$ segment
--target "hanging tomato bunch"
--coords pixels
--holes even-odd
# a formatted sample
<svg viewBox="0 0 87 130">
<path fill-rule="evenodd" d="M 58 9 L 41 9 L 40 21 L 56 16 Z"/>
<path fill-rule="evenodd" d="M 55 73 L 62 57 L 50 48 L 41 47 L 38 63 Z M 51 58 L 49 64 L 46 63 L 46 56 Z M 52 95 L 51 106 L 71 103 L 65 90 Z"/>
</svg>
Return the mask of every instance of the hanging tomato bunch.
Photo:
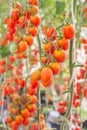
<svg viewBox="0 0 87 130">
<path fill-rule="evenodd" d="M 63 62 L 66 60 L 67 52 L 68 48 L 69 50 L 70 41 L 74 38 L 75 34 L 75 30 L 72 24 L 64 24 L 61 28 L 62 33 L 62 37 L 61 38 L 59 32 L 58 28 L 51 26 L 47 27 L 46 32 L 44 35 L 44 41 L 42 44 L 40 36 L 40 31 L 38 28 L 41 23 L 41 19 L 39 15 L 39 11 L 38 7 L 39 3 L 38 0 L 29 0 L 26 4 L 26 9 L 24 9 L 20 3 L 16 1 L 16 3 L 13 8 L 12 8 L 10 17 L 5 17 L 4 22 L 7 28 L 7 32 L 3 37 L 1 41 L 2 52 L 4 52 L 3 59 L 0 59 L 0 73 L 1 75 L 5 75 L 4 96 L 5 98 L 9 99 L 10 103 L 8 105 L 8 110 L 9 114 L 6 120 L 6 122 L 11 129 L 14 130 L 18 130 L 21 125 L 26 126 L 24 127 L 29 126 L 29 130 L 38 130 L 40 129 L 45 130 L 46 124 L 45 126 L 44 116 L 41 114 L 38 115 L 40 120 L 39 124 L 36 122 L 32 123 L 32 118 L 37 119 L 37 114 L 40 106 L 38 106 L 39 99 L 37 97 L 38 93 L 37 93 L 41 86 L 45 87 L 43 88 L 51 87 L 53 83 L 54 76 L 60 73 L 61 71 L 62 66 Z M 67 106 L 66 102 L 59 102 L 59 106 L 58 111 L 61 112 L 66 112 L 66 108 Z M 33 70 L 34 66 L 38 66 L 38 63 L 40 63 L 40 67 L 37 69 Z M 38 44 L 36 41 L 36 36 L 38 39 Z M 14 48 L 14 50 L 11 49 Z"/>
</svg>

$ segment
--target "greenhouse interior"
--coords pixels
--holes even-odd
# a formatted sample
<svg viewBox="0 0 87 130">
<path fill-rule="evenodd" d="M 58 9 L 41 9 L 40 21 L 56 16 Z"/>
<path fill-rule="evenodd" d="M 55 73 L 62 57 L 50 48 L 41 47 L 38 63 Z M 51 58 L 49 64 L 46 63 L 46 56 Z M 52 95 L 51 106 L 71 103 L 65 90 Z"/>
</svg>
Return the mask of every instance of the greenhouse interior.
<svg viewBox="0 0 87 130">
<path fill-rule="evenodd" d="M 0 0 L 0 130 L 87 130 L 87 0 Z"/>
</svg>

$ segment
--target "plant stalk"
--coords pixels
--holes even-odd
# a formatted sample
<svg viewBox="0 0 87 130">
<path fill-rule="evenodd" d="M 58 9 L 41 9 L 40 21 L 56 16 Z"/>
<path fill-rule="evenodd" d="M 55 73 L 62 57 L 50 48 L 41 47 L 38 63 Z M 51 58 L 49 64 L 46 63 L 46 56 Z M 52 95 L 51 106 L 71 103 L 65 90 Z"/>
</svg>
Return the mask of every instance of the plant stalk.
<svg viewBox="0 0 87 130">
<path fill-rule="evenodd" d="M 40 91 L 40 87 L 38 87 L 38 94 L 37 92 L 38 100 L 38 105 L 37 103 L 38 107 L 38 122 L 40 130 L 41 130 L 40 121 L 40 112 L 41 102 Z M 39 52 L 40 50 L 39 55 L 40 61 L 41 61 L 41 43 L 39 35 L 37 37 L 39 49 Z M 40 62 L 40 63 L 41 63 L 41 62 Z"/>
<path fill-rule="evenodd" d="M 70 98 L 70 100 L 68 108 L 66 112 L 65 117 L 66 119 L 68 117 L 71 111 L 71 109 L 73 102 L 73 90 L 74 92 L 73 87 L 73 77 L 74 73 L 73 66 L 73 53 L 74 55 L 74 62 L 75 60 L 75 54 L 76 56 L 75 49 L 75 37 L 72 41 L 71 39 L 70 45 L 69 54 L 69 62 L 70 76 L 70 83 L 71 83 L 69 87 L 70 89 L 70 94 L 69 92 Z M 76 0 L 72 0 L 73 5 L 71 6 L 73 6 L 72 9 L 72 22 L 75 27 L 75 20 L 74 22 L 75 18 L 75 15 L 76 11 L 75 13 Z M 67 121 L 63 120 L 61 126 L 61 130 L 64 130 L 67 128 L 64 129 L 64 127 L 66 122 Z M 74 54 L 73 51 L 73 47 L 74 49 Z"/>
</svg>

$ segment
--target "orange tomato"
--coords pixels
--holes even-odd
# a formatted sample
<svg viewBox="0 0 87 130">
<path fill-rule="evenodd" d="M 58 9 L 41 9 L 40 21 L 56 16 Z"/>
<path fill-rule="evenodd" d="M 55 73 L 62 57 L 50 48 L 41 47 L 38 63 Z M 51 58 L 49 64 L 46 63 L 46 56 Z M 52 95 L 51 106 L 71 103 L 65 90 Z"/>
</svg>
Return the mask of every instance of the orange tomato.
<svg viewBox="0 0 87 130">
<path fill-rule="evenodd" d="M 21 113 L 24 118 L 28 118 L 30 115 L 30 113 L 28 109 L 26 107 L 25 109 L 21 111 Z"/>
<path fill-rule="evenodd" d="M 10 126 L 12 129 L 13 130 L 18 130 L 18 126 L 19 127 L 14 120 L 10 125 Z"/>
<path fill-rule="evenodd" d="M 40 82 L 38 81 L 33 81 L 31 80 L 30 82 L 32 86 L 33 90 L 34 88 L 38 88 L 40 86 Z"/>
<path fill-rule="evenodd" d="M 38 0 L 28 0 L 28 3 L 34 5 L 38 6 Z"/>
<path fill-rule="evenodd" d="M 74 38 L 75 34 L 75 30 L 73 25 L 66 25 L 66 27 L 65 25 L 63 29 L 64 35 L 64 36 L 66 39 L 70 39 Z"/>
<path fill-rule="evenodd" d="M 10 110 L 13 115 L 16 115 L 18 113 L 18 109 L 13 107 L 12 106 L 11 110 Z"/>
<path fill-rule="evenodd" d="M 25 118 L 23 124 L 24 126 L 28 126 L 30 123 L 30 119 L 29 118 Z"/>
<path fill-rule="evenodd" d="M 66 58 L 66 54 L 64 50 L 62 49 L 58 50 L 55 50 L 54 52 L 54 56 L 57 61 L 61 63 L 62 62 L 64 62 Z"/>
<path fill-rule="evenodd" d="M 41 61 L 42 63 L 46 63 L 47 61 L 47 57 L 45 56 L 41 56 Z"/>
<path fill-rule="evenodd" d="M 21 115 L 17 115 L 15 118 L 15 121 L 17 125 L 19 125 L 23 124 L 23 120 L 24 120 L 22 116 Z"/>
<path fill-rule="evenodd" d="M 21 36 L 17 37 L 19 36 L 15 36 L 14 39 L 15 42 L 18 43 L 21 41 L 22 37 Z"/>
<path fill-rule="evenodd" d="M 48 28 L 46 34 L 47 37 L 50 38 L 52 37 L 55 31 L 56 30 L 52 27 L 50 28 Z"/>
<path fill-rule="evenodd" d="M 41 79 L 41 74 L 40 70 L 35 70 L 31 75 L 31 80 L 33 81 L 37 81 Z"/>
<path fill-rule="evenodd" d="M 53 77 L 53 73 L 51 69 L 47 67 L 43 67 L 45 68 L 42 68 L 41 73 L 41 80 L 44 87 L 50 87 L 52 84 Z"/>
<path fill-rule="evenodd" d="M 40 121 L 42 122 L 44 119 L 44 115 L 42 114 L 40 114 Z"/>
<path fill-rule="evenodd" d="M 37 124 L 36 122 L 32 124 L 32 130 L 39 130 L 39 127 L 38 122 Z"/>
<path fill-rule="evenodd" d="M 10 62 L 15 62 L 16 60 L 14 56 L 10 56 L 9 58 Z"/>
<path fill-rule="evenodd" d="M 10 17 L 7 21 L 8 28 L 13 28 L 15 25 L 15 23 Z"/>
<path fill-rule="evenodd" d="M 35 27 L 29 27 L 28 30 L 29 35 L 32 35 L 34 37 L 38 35 L 38 29 Z"/>
<path fill-rule="evenodd" d="M 6 72 L 6 70 L 4 66 L 0 66 L 0 74 L 2 74 Z"/>
<path fill-rule="evenodd" d="M 18 50 L 19 52 L 23 52 L 27 51 L 28 46 L 27 42 L 23 41 L 21 41 L 18 45 Z"/>
<path fill-rule="evenodd" d="M 52 70 L 53 74 L 59 74 L 60 72 L 61 67 L 59 63 L 57 62 L 52 62 L 54 63 L 50 63 L 49 65 Z"/>
<path fill-rule="evenodd" d="M 50 49 L 51 45 L 51 44 L 52 43 L 48 42 L 44 44 L 44 50 L 48 51 Z"/>
<path fill-rule="evenodd" d="M 50 80 L 46 82 L 42 81 L 42 83 L 44 87 L 50 87 L 52 84 L 53 80 L 51 78 Z"/>
<path fill-rule="evenodd" d="M 0 65 L 2 66 L 6 65 L 6 60 L 2 59 L 0 61 Z"/>
<path fill-rule="evenodd" d="M 4 17 L 4 22 L 6 25 L 9 18 L 8 17 Z"/>
<path fill-rule="evenodd" d="M 18 22 L 21 28 L 25 28 L 27 25 L 27 23 L 26 16 L 21 16 L 18 20 Z"/>
<path fill-rule="evenodd" d="M 37 109 L 35 104 L 29 104 L 27 107 L 31 114 L 33 111 L 33 113 L 36 112 Z"/>
<path fill-rule="evenodd" d="M 33 13 L 33 15 L 38 13 L 39 11 L 37 7 L 38 6 L 32 6 L 30 9 L 31 16 Z"/>
<path fill-rule="evenodd" d="M 33 15 L 35 16 L 30 16 L 30 22 L 35 26 L 39 26 L 41 22 L 41 18 L 37 15 Z"/>
<path fill-rule="evenodd" d="M 27 42 L 28 45 L 31 46 L 34 44 L 34 40 L 33 36 L 26 36 L 22 39 L 26 42 Z"/>
<path fill-rule="evenodd" d="M 30 104 L 33 104 L 37 102 L 37 97 L 33 95 L 31 96 L 30 97 Z"/>
<path fill-rule="evenodd" d="M 23 53 L 22 58 L 26 59 L 28 56 L 28 54 L 24 54 Z"/>
<path fill-rule="evenodd" d="M 30 85 L 28 88 L 28 94 L 31 95 L 35 95 L 37 92 L 37 88 L 35 88 L 33 89 Z"/>
<path fill-rule="evenodd" d="M 14 33 L 10 32 L 9 32 L 6 37 L 8 37 L 6 38 L 10 41 L 14 41 Z"/>
<path fill-rule="evenodd" d="M 45 123 L 43 123 L 45 122 L 41 123 L 41 129 L 44 130 L 45 128 Z"/>
<path fill-rule="evenodd" d="M 8 124 L 12 123 L 13 120 L 11 116 L 8 116 L 6 119 L 6 123 Z"/>
<path fill-rule="evenodd" d="M 4 38 L 1 40 L 1 44 L 4 46 L 6 46 L 8 43 L 8 39 L 6 38 Z"/>
<path fill-rule="evenodd" d="M 17 53 L 17 59 L 22 59 L 23 58 L 22 55 L 23 54 Z"/>
<path fill-rule="evenodd" d="M 12 10 L 11 18 L 12 16 L 12 20 L 17 21 L 19 17 L 19 9 L 15 8 Z"/>
<path fill-rule="evenodd" d="M 66 38 L 62 38 L 62 39 L 57 40 L 57 43 L 58 47 L 62 48 L 64 50 L 68 50 L 69 46 L 69 42 Z"/>
</svg>

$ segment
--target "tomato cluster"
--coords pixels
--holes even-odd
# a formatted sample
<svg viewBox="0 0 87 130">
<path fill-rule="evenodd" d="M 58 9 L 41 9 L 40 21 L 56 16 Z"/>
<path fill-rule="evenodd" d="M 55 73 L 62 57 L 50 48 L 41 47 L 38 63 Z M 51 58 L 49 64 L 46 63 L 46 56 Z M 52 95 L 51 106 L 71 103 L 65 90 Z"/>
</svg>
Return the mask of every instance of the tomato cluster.
<svg viewBox="0 0 87 130">
<path fill-rule="evenodd" d="M 81 106 L 82 108 L 82 101 L 83 97 L 85 99 L 87 99 L 87 85 L 86 87 L 87 81 L 86 82 L 87 74 L 87 70 L 86 72 L 87 66 L 87 59 L 84 59 L 84 62 L 82 62 L 82 66 L 81 67 L 78 65 L 80 67 L 77 67 L 76 72 L 77 72 L 76 75 L 74 83 L 74 87 L 73 100 L 73 105 L 72 103 L 73 110 L 71 118 L 69 115 L 68 119 L 72 121 L 72 123 L 74 126 L 75 127 L 71 129 L 73 130 L 81 130 L 81 126 L 82 120 L 81 121 L 79 113 L 76 113 L 76 109 L 80 108 Z M 83 52 L 86 57 L 87 51 L 87 41 L 86 41 L 87 39 L 83 38 L 82 39 L 82 43 L 78 50 L 77 57 L 76 57 L 78 61 L 79 55 L 79 50 L 80 52 L 82 48 L 84 50 Z"/>
<path fill-rule="evenodd" d="M 43 45 L 43 49 L 45 53 L 45 54 L 42 53 L 41 57 L 41 61 L 43 64 L 48 66 L 49 67 L 48 71 L 47 69 L 42 69 L 42 72 L 45 72 L 43 73 L 43 77 L 46 77 L 45 81 L 46 79 L 47 81 L 46 80 L 44 84 L 43 78 L 42 81 L 43 86 L 47 87 L 51 86 L 52 82 L 52 79 L 53 75 L 52 77 L 51 70 L 53 74 L 54 75 L 59 74 L 61 70 L 62 64 L 65 61 L 66 57 L 66 51 L 68 50 L 69 46 L 70 43 L 69 43 L 72 38 L 74 38 L 75 34 L 75 31 L 73 25 L 65 25 L 63 28 L 63 37 L 59 38 L 59 35 L 57 29 L 53 27 L 49 27 L 49 28 L 47 27 L 45 31 L 45 40 Z M 49 75 L 46 74 L 48 73 Z"/>
<path fill-rule="evenodd" d="M 77 113 L 73 113 L 72 119 L 71 118 L 69 115 L 68 119 L 69 121 L 72 120 L 72 121 L 72 125 L 73 124 L 77 127 L 71 129 L 74 130 L 81 130 L 80 125 L 81 125 L 81 121 L 80 117 Z"/>
<path fill-rule="evenodd" d="M 62 114 L 65 114 L 67 107 L 67 102 L 63 101 L 59 101 L 58 103 L 58 107 L 57 111 Z"/>
<path fill-rule="evenodd" d="M 16 89 L 17 89 L 19 90 L 12 91 L 12 87 L 8 86 L 9 87 L 4 87 L 5 92 L 5 96 L 9 96 L 7 94 L 9 94 L 10 102 L 11 100 L 12 104 L 9 104 L 9 108 L 8 108 L 10 112 L 11 115 L 8 116 L 6 120 L 6 121 L 10 126 L 13 130 L 19 129 L 17 128 L 21 125 L 28 126 L 30 123 L 31 118 L 34 116 L 37 110 L 36 105 L 37 101 L 37 97 L 35 96 L 36 92 L 36 91 L 32 89 L 32 85 L 31 87 L 26 87 L 28 88 L 23 89 L 24 83 L 26 81 L 22 80 L 21 85 L 17 85 L 19 84 L 16 82 L 17 86 L 16 84 Z M 20 94 L 21 91 L 21 96 Z M 8 93 L 7 92 L 8 90 Z M 23 92 L 24 91 L 26 92 Z"/>
<path fill-rule="evenodd" d="M 12 42 L 17 45 L 17 49 L 14 53 L 13 55 L 9 56 L 8 60 L 4 59 L 0 60 L 0 74 L 2 74 L 7 73 L 8 69 L 12 77 L 7 76 L 6 80 L 6 84 L 4 87 L 4 97 L 9 99 L 12 103 L 8 105 L 8 110 L 10 115 L 7 117 L 6 121 L 12 130 L 19 130 L 17 129 L 21 126 L 19 125 L 24 125 L 25 127 L 30 125 L 31 119 L 32 118 L 34 117 L 37 111 L 36 102 L 37 104 L 37 98 L 36 93 L 37 95 L 37 89 L 39 86 L 39 82 L 33 79 L 33 73 L 31 76 L 33 80 L 32 80 L 30 84 L 28 83 L 27 85 L 27 80 L 23 75 L 23 70 L 25 66 L 25 63 L 21 63 L 23 62 L 22 59 L 26 59 L 28 55 L 27 56 L 27 51 L 29 47 L 31 47 L 34 43 L 34 36 L 35 38 L 38 34 L 38 26 L 40 25 L 41 21 L 41 19 L 38 14 L 39 10 L 38 9 L 38 0 L 29 0 L 28 3 L 28 7 L 25 9 L 23 9 L 22 5 L 18 2 L 16 2 L 15 8 L 12 9 L 10 18 L 5 18 L 4 21 L 7 27 L 7 34 L 5 34 L 4 38 L 2 38 L 1 42 L 2 46 L 10 46 L 8 45 Z M 39 127 L 37 123 L 32 123 L 32 125 L 30 129 L 35 130 L 35 129 L 39 129 Z M 19 60 L 18 62 L 17 64 L 17 60 Z M 33 61 L 35 62 L 34 58 Z"/>
<path fill-rule="evenodd" d="M 16 48 L 14 52 L 11 49 L 12 53 L 12 54 L 6 58 L 0 60 L 0 74 L 4 75 L 5 73 L 6 77 L 4 88 L 4 97 L 10 100 L 11 103 L 8 106 L 9 115 L 6 120 L 7 124 L 11 127 L 12 130 L 18 130 L 21 125 L 25 126 L 29 126 L 29 130 L 39 130 L 39 124 L 36 122 L 32 123 L 32 119 L 36 114 L 39 108 L 37 106 L 38 102 L 39 102 L 37 98 L 37 91 L 39 87 L 43 86 L 44 88 L 51 87 L 53 83 L 53 80 L 54 76 L 60 73 L 62 67 L 62 63 L 66 60 L 66 54 L 70 44 L 70 40 L 74 38 L 75 34 L 75 30 L 72 24 L 67 25 L 65 24 L 61 29 L 63 35 L 61 38 L 58 32 L 58 28 L 53 27 L 51 26 L 46 28 L 46 30 L 45 34 L 43 34 L 45 38 L 44 43 L 40 43 L 41 48 L 37 49 L 37 42 L 35 41 L 39 34 L 38 26 L 40 25 L 41 21 L 41 19 L 39 15 L 39 11 L 38 7 L 39 3 L 38 0 L 28 0 L 25 8 L 18 2 L 15 4 L 11 11 L 11 16 L 9 17 L 4 18 L 4 22 L 7 28 L 7 32 L 1 40 L 1 44 L 2 48 L 7 47 L 9 47 L 12 43 L 13 47 L 15 45 Z M 66 102 L 59 102 L 59 105 L 58 112 L 63 113 L 67 112 L 66 111 L 67 106 Z M 40 125 L 42 130 L 46 129 L 45 128 L 45 125 L 44 116 L 40 114 Z M 40 68 L 34 70 L 30 73 L 29 73 L 35 65 L 39 65 L 36 63 L 40 63 Z M 40 59 L 38 58 L 39 53 L 40 55 Z M 27 77 L 24 75 L 28 74 Z"/>
</svg>

